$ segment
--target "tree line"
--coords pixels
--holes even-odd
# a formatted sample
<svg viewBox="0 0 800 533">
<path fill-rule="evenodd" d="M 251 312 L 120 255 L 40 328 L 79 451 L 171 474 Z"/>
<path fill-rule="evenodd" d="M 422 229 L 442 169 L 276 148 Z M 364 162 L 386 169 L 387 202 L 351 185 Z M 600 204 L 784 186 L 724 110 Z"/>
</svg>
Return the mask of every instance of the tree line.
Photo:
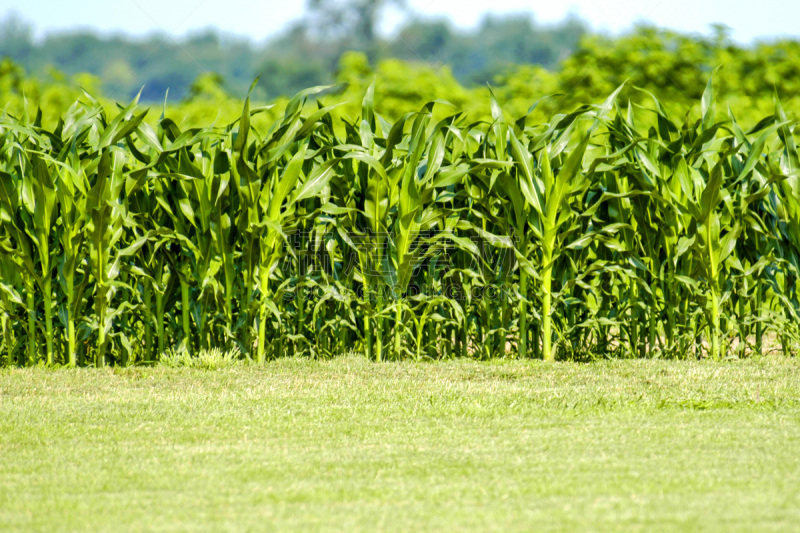
<svg viewBox="0 0 800 533">
<path fill-rule="evenodd" d="M 257 75 L 263 79 L 255 96 L 270 98 L 292 94 L 308 86 L 330 83 L 335 80 L 340 57 L 347 50 L 363 51 L 373 61 L 391 58 L 450 65 L 457 79 L 464 84 L 486 84 L 512 65 L 533 63 L 553 68 L 576 48 L 587 27 L 582 21 L 572 18 L 551 26 L 538 24 L 532 15 L 502 17 L 487 15 L 475 29 L 459 30 L 446 19 L 408 20 L 396 35 L 384 38 L 378 31 L 381 15 L 389 3 L 404 5 L 403 1 L 357 0 L 342 2 L 330 0 L 308 0 L 306 15 L 261 44 L 211 29 L 196 32 L 178 40 L 156 33 L 142 38 L 120 35 L 107 36 L 84 30 L 47 35 L 38 43 L 34 38 L 33 25 L 12 14 L 0 23 L 0 58 L 7 57 L 38 77 L 48 78 L 53 67 L 66 74 L 89 73 L 100 78 L 103 92 L 118 100 L 133 98 L 143 86 L 142 101 L 163 101 L 168 89 L 171 98 L 180 100 L 190 96 L 192 83 L 200 75 L 209 72 L 218 73 L 227 92 L 241 97 Z"/>
</svg>

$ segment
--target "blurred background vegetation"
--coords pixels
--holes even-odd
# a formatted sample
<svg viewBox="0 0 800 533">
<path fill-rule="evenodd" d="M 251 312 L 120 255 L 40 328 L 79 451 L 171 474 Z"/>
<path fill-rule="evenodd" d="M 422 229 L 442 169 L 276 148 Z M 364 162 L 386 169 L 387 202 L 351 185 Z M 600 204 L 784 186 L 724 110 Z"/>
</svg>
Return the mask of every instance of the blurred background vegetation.
<svg viewBox="0 0 800 533">
<path fill-rule="evenodd" d="M 540 25 L 532 14 L 486 17 L 472 30 L 457 29 L 446 19 L 418 19 L 408 14 L 400 30 L 387 39 L 378 30 L 383 11 L 389 7 L 404 9 L 404 0 L 306 0 L 306 15 L 263 44 L 209 29 L 178 40 L 159 33 L 146 37 L 104 36 L 88 31 L 49 34 L 35 40 L 33 25 L 12 14 L 0 22 L 0 101 L 8 113 L 19 114 L 43 108 L 46 120 L 56 120 L 85 89 L 111 107 L 114 101 L 128 101 L 141 91 L 141 99 L 159 108 L 149 118 L 156 120 L 166 99 L 169 115 L 187 125 L 225 124 L 241 113 L 241 101 L 255 77 L 259 77 L 253 99 L 277 104 L 259 120 L 268 121 L 278 113 L 286 97 L 312 85 L 337 85 L 323 98 L 347 103 L 336 112 L 355 115 L 366 87 L 375 79 L 378 110 L 390 121 L 434 99 L 445 99 L 477 120 L 489 118 L 488 84 L 511 117 L 521 117 L 543 96 L 558 95 L 542 101 L 535 112 L 545 115 L 602 100 L 626 79 L 630 81 L 622 96 L 644 106 L 652 106 L 650 97 L 636 87 L 652 92 L 673 112 L 683 114 L 698 106 L 705 85 L 716 67 L 722 66 L 715 80 L 722 115 L 729 105 L 743 122 L 769 114 L 776 90 L 788 111 L 796 109 L 800 90 L 800 42 L 786 39 L 743 45 L 732 42 L 724 25 L 713 26 L 706 35 L 684 34 L 644 24 L 616 37 L 592 33 L 585 22 L 574 16 L 555 24 Z"/>
</svg>

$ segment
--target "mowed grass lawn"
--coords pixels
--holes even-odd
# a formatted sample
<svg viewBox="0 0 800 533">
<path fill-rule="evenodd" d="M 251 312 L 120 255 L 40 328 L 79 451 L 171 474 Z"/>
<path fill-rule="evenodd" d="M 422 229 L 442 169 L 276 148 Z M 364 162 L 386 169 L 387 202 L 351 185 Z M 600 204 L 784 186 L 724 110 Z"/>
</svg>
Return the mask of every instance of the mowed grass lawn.
<svg viewBox="0 0 800 533">
<path fill-rule="evenodd" d="M 375 364 L 353 355 L 328 362 L 286 359 L 260 367 L 242 365 L 215 370 L 153 368 L 58 370 L 0 370 L 0 530 L 21 531 L 268 531 L 617 530 L 685 530 L 750 531 L 795 530 L 800 526 L 800 365 L 797 359 L 764 358 L 750 361 L 706 362 L 621 361 L 590 364 L 548 364 L 516 361 Z"/>
</svg>

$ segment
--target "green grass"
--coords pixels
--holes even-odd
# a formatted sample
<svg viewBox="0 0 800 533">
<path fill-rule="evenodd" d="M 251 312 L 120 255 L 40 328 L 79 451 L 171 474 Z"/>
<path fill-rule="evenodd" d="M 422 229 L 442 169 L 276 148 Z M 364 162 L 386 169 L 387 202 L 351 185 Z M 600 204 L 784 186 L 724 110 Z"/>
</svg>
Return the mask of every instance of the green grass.
<svg viewBox="0 0 800 533">
<path fill-rule="evenodd" d="M 53 531 L 457 530 L 788 530 L 800 523 L 800 365 L 796 359 L 708 362 L 621 361 L 586 365 L 519 362 L 475 362 L 372 364 L 355 356 L 326 362 L 286 359 L 261 367 L 229 365 L 215 371 L 165 367 L 94 370 L 9 369 L 0 371 L 0 530 Z"/>
</svg>

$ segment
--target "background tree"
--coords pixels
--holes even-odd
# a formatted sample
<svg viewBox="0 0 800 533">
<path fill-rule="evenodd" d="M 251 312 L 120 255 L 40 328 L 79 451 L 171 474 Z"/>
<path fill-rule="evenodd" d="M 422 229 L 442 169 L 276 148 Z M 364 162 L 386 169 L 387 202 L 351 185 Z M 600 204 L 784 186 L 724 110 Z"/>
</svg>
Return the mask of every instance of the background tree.
<svg viewBox="0 0 800 533">
<path fill-rule="evenodd" d="M 352 48 L 373 51 L 378 40 L 378 28 L 381 14 L 387 7 L 394 6 L 404 10 L 407 6 L 406 0 L 307 0 L 307 24 L 313 34 L 324 39 L 329 39 L 347 44 Z"/>
</svg>

